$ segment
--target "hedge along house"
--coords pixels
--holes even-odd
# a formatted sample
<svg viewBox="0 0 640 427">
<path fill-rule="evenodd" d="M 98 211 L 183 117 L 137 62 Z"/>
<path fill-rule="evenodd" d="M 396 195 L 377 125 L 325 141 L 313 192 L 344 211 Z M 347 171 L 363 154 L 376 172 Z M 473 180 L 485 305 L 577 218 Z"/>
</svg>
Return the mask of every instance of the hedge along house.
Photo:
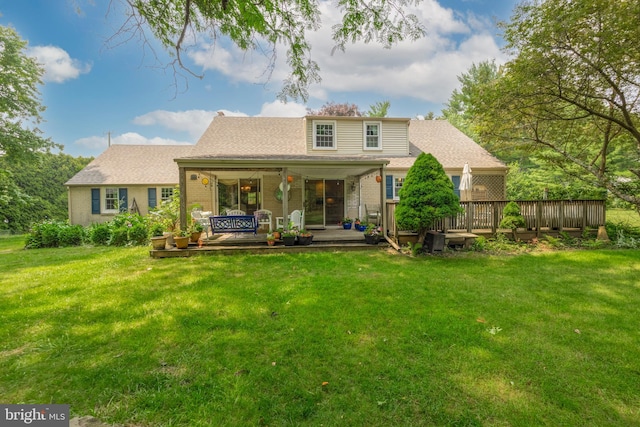
<svg viewBox="0 0 640 427">
<path fill-rule="evenodd" d="M 227 117 L 219 115 L 212 122 L 189 155 L 177 159 L 182 200 L 182 218 L 188 218 L 187 213 L 192 206 L 201 206 L 203 210 L 223 215 L 228 209 L 239 209 L 250 214 L 261 208 L 271 211 L 274 219 L 296 210 L 304 210 L 306 229 L 336 227 L 344 217 L 364 218 L 373 211 L 377 211 L 385 223 L 386 205 L 396 201 L 406 173 L 420 152 L 430 152 L 442 163 L 457 189 L 464 164 L 469 162 L 474 171 L 473 183 L 482 191 L 473 194 L 478 198 L 504 200 L 506 166 L 446 121 L 425 121 L 395 118 L 307 116 L 300 118 Z"/>
<path fill-rule="evenodd" d="M 430 152 L 441 162 L 457 190 L 465 162 L 473 168 L 473 185 L 479 189 L 471 194 L 479 199 L 504 200 L 506 166 L 446 121 L 425 121 L 395 118 L 307 116 L 302 118 L 229 117 L 218 114 L 195 146 L 112 146 L 68 182 L 69 192 L 69 215 L 72 223 L 87 224 L 104 220 L 115 214 L 118 208 L 130 208 L 135 197 L 140 213 L 144 214 L 176 185 L 180 186 L 183 227 L 187 225 L 190 210 L 196 207 L 217 215 L 232 209 L 240 209 L 249 215 L 262 208 L 272 212 L 274 227 L 278 217 L 283 218 L 294 210 L 304 210 L 305 226 L 310 229 L 337 226 L 344 217 L 364 218 L 373 211 L 379 212 L 379 218 L 386 223 L 388 207 L 394 205 L 407 172 L 420 152 Z"/>
</svg>

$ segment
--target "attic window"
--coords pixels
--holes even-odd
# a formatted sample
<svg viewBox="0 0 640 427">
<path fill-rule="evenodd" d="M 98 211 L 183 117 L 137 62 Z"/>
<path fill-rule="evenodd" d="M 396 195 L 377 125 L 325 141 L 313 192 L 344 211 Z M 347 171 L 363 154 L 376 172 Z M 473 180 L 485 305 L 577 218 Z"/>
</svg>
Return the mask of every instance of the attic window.
<svg viewBox="0 0 640 427">
<path fill-rule="evenodd" d="M 364 130 L 364 150 L 378 150 L 382 149 L 381 122 L 363 122 Z"/>
<path fill-rule="evenodd" d="M 336 149 L 336 125 L 335 121 L 313 121 L 313 149 L 328 149 L 332 150 Z"/>
</svg>

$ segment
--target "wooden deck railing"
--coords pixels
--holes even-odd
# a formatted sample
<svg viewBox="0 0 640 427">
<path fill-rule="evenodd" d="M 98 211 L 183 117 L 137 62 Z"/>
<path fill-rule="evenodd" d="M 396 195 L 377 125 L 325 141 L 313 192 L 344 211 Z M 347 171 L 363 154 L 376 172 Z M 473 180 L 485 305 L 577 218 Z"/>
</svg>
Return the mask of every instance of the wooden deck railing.
<svg viewBox="0 0 640 427">
<path fill-rule="evenodd" d="M 583 230 L 587 228 L 597 228 L 605 223 L 605 200 L 538 200 L 536 201 L 517 201 L 526 222 L 525 228 L 537 231 L 538 235 L 545 230 L 553 230 L 562 231 L 566 229 L 576 230 Z M 475 201 L 473 202 L 460 202 L 463 212 L 454 217 L 445 218 L 433 225 L 432 230 L 443 231 L 452 231 L 463 230 L 469 232 L 480 231 L 496 233 L 502 218 L 502 212 L 505 206 L 510 201 Z M 386 206 L 386 215 L 389 233 L 397 237 L 399 230 L 395 218 L 396 201 L 387 201 Z"/>
</svg>

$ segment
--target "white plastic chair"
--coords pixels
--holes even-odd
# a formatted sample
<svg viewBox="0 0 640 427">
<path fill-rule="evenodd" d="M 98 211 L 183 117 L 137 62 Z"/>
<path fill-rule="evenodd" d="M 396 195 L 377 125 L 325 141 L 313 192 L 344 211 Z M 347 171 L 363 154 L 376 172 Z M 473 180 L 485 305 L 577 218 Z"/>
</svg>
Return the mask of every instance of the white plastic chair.
<svg viewBox="0 0 640 427">
<path fill-rule="evenodd" d="M 242 216 L 246 215 L 246 212 L 242 210 L 236 209 L 234 210 L 227 210 L 226 213 L 227 216 Z"/>
<path fill-rule="evenodd" d="M 291 222 L 293 226 L 293 227 L 297 227 L 299 230 L 304 229 L 304 210 L 300 211 L 301 210 L 294 210 L 289 217 L 290 224 Z"/>
<path fill-rule="evenodd" d="M 268 225 L 268 230 L 270 234 L 272 231 L 272 212 L 269 210 L 264 209 L 260 209 L 255 211 L 254 214 L 258 223 L 259 227 L 263 225 Z"/>
<path fill-rule="evenodd" d="M 208 239 L 208 232 L 210 225 L 209 217 L 211 214 L 211 212 L 204 212 L 197 210 L 195 210 L 191 212 L 191 214 L 192 220 L 201 224 L 203 227 L 207 237 Z"/>
</svg>

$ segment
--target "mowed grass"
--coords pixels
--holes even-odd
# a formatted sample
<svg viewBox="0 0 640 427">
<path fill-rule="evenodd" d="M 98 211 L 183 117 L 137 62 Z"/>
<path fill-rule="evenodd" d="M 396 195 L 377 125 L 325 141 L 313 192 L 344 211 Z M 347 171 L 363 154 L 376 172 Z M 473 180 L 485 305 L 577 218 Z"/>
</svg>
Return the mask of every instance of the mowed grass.
<svg viewBox="0 0 640 427">
<path fill-rule="evenodd" d="M 386 252 L 363 252 L 214 256 L 157 260 L 149 258 L 147 248 L 75 248 L 23 251 L 18 238 L 1 238 L 0 249 L 0 403 L 68 403 L 74 416 L 92 415 L 111 423 L 140 426 L 279 425 L 371 426 L 408 425 L 504 426 L 625 426 L 640 425 L 640 250 L 569 251 L 496 256 L 461 253 L 449 256 L 411 258 Z"/>
<path fill-rule="evenodd" d="M 616 223 L 622 223 L 627 224 L 633 227 L 640 227 L 640 216 L 637 212 L 633 210 L 621 209 L 607 209 L 606 216 L 607 221 L 610 221 Z"/>
</svg>

